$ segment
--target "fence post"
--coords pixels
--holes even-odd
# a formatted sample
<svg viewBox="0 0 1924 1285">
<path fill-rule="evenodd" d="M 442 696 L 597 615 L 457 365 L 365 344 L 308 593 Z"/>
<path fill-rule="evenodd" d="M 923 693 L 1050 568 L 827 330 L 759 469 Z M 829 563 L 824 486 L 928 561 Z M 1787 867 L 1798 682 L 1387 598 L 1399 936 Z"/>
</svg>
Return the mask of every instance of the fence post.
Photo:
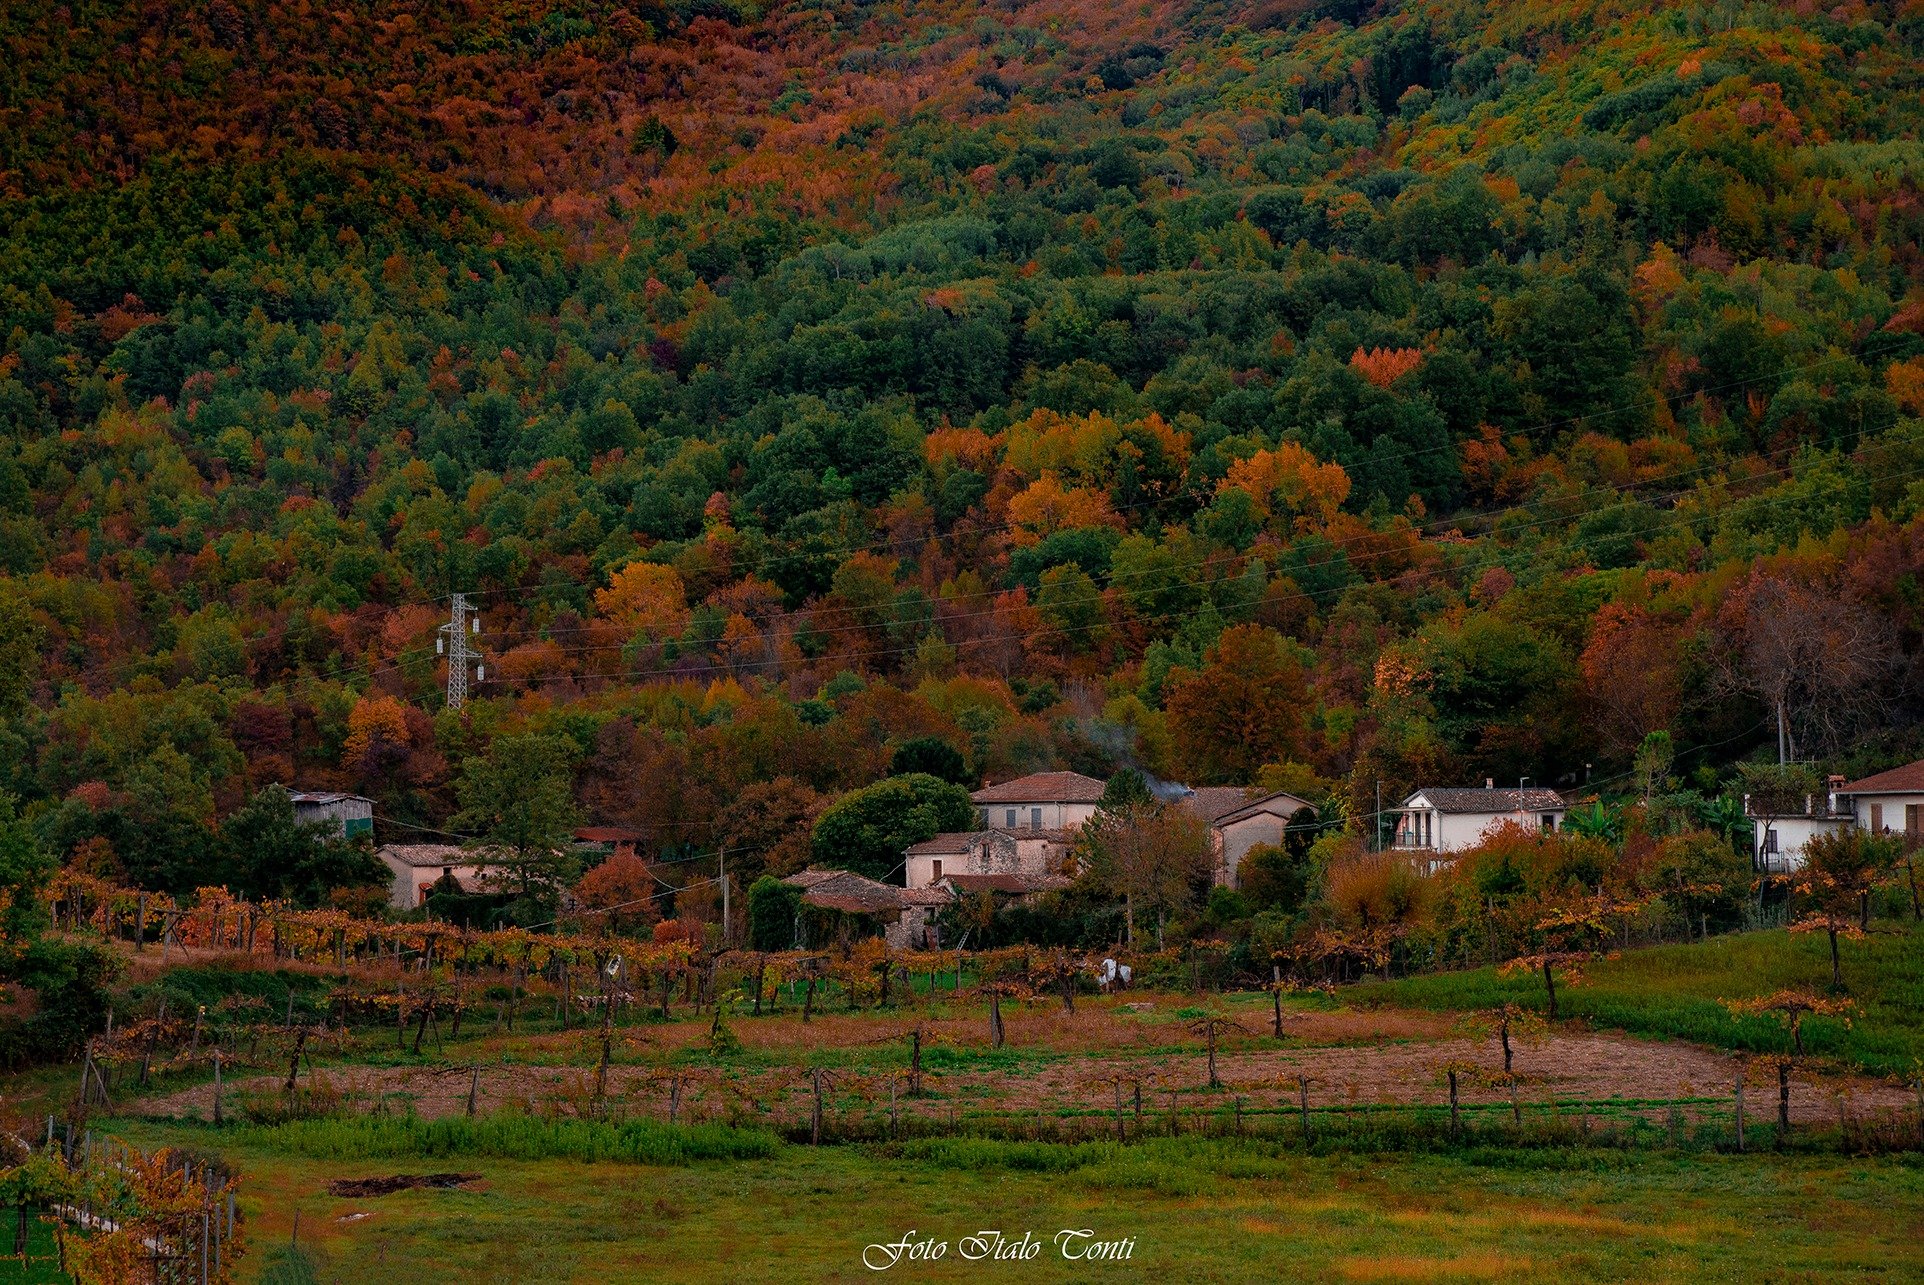
<svg viewBox="0 0 1924 1285">
<path fill-rule="evenodd" d="M 1778 1066 L 1779 1092 L 1779 1132 L 1777 1142 L 1780 1147 L 1788 1138 L 1790 1130 L 1789 1099 L 1789 1065 L 1787 1061 L 1779 1061 Z"/>
<path fill-rule="evenodd" d="M 1453 1068 L 1447 1071 L 1448 1079 L 1450 1110 L 1450 1130 L 1452 1139 L 1456 1138 L 1459 1133 L 1458 1078 L 1457 1073 Z"/>
<path fill-rule="evenodd" d="M 1744 1124 L 1744 1083 L 1741 1075 L 1736 1079 L 1734 1088 L 1735 1102 L 1735 1140 L 1737 1152 L 1742 1153 L 1745 1149 Z"/>
<path fill-rule="evenodd" d="M 220 1052 L 216 1050 L 213 1055 L 213 1107 L 212 1118 L 215 1125 L 223 1124 L 222 1083 L 222 1068 Z"/>
<path fill-rule="evenodd" d="M 1303 1139 L 1306 1146 L 1310 1144 L 1312 1139 L 1308 1088 L 1309 1088 L 1307 1076 L 1299 1076 L 1300 1111 Z"/>
</svg>

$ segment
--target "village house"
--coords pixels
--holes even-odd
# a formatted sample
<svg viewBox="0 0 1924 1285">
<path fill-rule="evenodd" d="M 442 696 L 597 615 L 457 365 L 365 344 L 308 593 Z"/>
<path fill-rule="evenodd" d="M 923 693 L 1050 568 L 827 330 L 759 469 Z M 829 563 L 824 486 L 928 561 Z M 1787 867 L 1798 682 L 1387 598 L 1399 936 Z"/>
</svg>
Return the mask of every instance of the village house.
<svg viewBox="0 0 1924 1285">
<path fill-rule="evenodd" d="M 938 886 L 948 876 L 1018 876 L 1026 896 L 1074 876 L 1074 849 L 1083 826 L 1097 814 L 1105 783 L 1075 772 L 1044 772 L 983 788 L 970 795 L 984 828 L 970 832 L 943 833 L 904 851 L 904 882 L 909 889 Z M 1281 844 L 1289 820 L 1311 806 L 1303 799 L 1282 791 L 1254 794 L 1246 787 L 1203 787 L 1182 793 L 1176 803 L 1208 822 L 1217 882 L 1236 887 L 1237 871 L 1249 850 L 1259 844 Z"/>
<path fill-rule="evenodd" d="M 1431 869 L 1444 864 L 1451 854 L 1474 846 L 1499 826 L 1507 823 L 1548 833 L 1561 829 L 1568 806 L 1557 791 L 1546 788 L 1497 788 L 1493 780 L 1487 780 L 1484 789 L 1427 787 L 1414 792 L 1397 808 L 1392 848 L 1427 858 Z"/>
<path fill-rule="evenodd" d="M 1031 774 L 996 785 L 986 785 L 969 795 L 977 810 L 978 820 L 983 829 L 1074 831 L 1094 816 L 1104 791 L 1105 782 L 1075 772 L 1057 771 Z"/>
<path fill-rule="evenodd" d="M 468 892 L 488 891 L 488 878 L 474 851 L 456 845 L 440 844 L 388 844 L 377 848 L 375 854 L 389 869 L 392 875 L 389 903 L 400 911 L 415 910 L 423 904 L 428 890 L 445 875 L 450 875 Z"/>
<path fill-rule="evenodd" d="M 1803 868 L 1806 845 L 1814 836 L 1856 827 L 1881 835 L 1900 834 L 1915 843 L 1924 837 L 1924 759 L 1854 781 L 1835 775 L 1829 776 L 1825 792 L 1777 802 L 1746 794 L 1744 798 L 1745 813 L 1753 820 L 1753 866 L 1761 873 L 1787 873 Z"/>
<path fill-rule="evenodd" d="M 373 802 L 365 797 L 339 792 L 301 790 L 283 786 L 292 805 L 296 822 L 305 825 L 325 824 L 336 829 L 341 837 L 351 839 L 373 833 Z"/>
<path fill-rule="evenodd" d="M 1216 884 L 1238 888 L 1241 860 L 1257 845 L 1281 845 L 1291 819 L 1308 810 L 1313 815 L 1309 802 L 1281 790 L 1253 796 L 1244 787 L 1198 787 L 1182 798 L 1180 804 L 1209 823 Z"/>
<path fill-rule="evenodd" d="M 1017 874 L 1032 878 L 1065 873 L 1071 863 L 1075 831 L 990 828 L 982 831 L 941 834 L 905 849 L 904 883 L 912 889 L 936 886 L 947 875 Z"/>
</svg>

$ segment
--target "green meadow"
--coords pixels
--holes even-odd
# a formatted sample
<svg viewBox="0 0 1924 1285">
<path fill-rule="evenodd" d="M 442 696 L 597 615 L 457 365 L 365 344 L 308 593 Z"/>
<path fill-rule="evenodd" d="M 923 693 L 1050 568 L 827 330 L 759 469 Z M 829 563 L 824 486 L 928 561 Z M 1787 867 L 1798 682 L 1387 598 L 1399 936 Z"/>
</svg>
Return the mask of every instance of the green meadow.
<svg viewBox="0 0 1924 1285">
<path fill-rule="evenodd" d="M 1558 979 L 1559 1015 L 1638 1034 L 1686 1039 L 1707 1045 L 1761 1053 L 1788 1050 L 1786 1027 L 1770 1017 L 1734 1016 L 1721 1002 L 1798 989 L 1828 991 L 1830 980 L 1828 946 L 1823 934 L 1790 934 L 1779 930 L 1735 934 L 1697 943 L 1636 949 L 1586 964 L 1577 983 Z M 1862 941 L 1841 943 L 1845 992 L 1857 1007 L 1844 1018 L 1810 1018 L 1803 1031 L 1810 1054 L 1877 1075 L 1915 1079 L 1924 1060 L 1924 935 L 1889 923 L 1876 925 Z M 1485 968 L 1358 985 L 1342 992 L 1346 1001 L 1452 1011 L 1492 1008 L 1509 1001 L 1542 1011 L 1547 999 L 1541 975 Z"/>
<path fill-rule="evenodd" d="M 1304 1153 L 1269 1142 L 1201 1138 L 1157 1139 L 1121 1147 L 933 1140 L 876 1146 L 778 1146 L 751 1158 L 636 1164 L 441 1152 L 430 1157 L 317 1158 L 296 1135 L 241 1128 L 220 1149 L 246 1169 L 251 1271 L 268 1280 L 762 1281 L 895 1279 L 1131 1280 L 1157 1276 L 1184 1281 L 1460 1279 L 1549 1281 L 1916 1278 L 1924 1269 L 1924 1166 L 1911 1159 L 1697 1152 L 1677 1155 L 1574 1148 L 1467 1148 L 1456 1154 Z M 327 1195 L 330 1179 L 448 1170 L 481 1175 L 470 1187 L 353 1199 Z M 939 1261 L 903 1261 L 879 1274 L 862 1266 L 864 1247 L 899 1242 L 912 1233 L 949 1244 Z M 1051 1240 L 1058 1231 L 1088 1229 L 1101 1241 L 1133 1241 L 1126 1263 L 1066 1261 Z M 1012 1240 L 1033 1231 L 1043 1248 L 1027 1261 L 967 1261 L 963 1239 L 993 1230 Z M 124 1130 L 132 1142 L 205 1146 L 206 1130 L 145 1124 Z"/>
</svg>

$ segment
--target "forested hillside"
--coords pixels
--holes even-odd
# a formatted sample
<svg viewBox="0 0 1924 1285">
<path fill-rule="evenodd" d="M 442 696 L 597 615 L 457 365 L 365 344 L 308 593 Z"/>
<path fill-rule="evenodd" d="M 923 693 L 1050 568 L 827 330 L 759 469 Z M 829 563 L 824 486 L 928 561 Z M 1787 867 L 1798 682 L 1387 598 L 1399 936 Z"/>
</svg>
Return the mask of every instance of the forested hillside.
<svg viewBox="0 0 1924 1285">
<path fill-rule="evenodd" d="M 1662 729 L 1707 792 L 1747 753 L 1789 753 L 1867 769 L 1916 755 L 1924 613 L 1924 5 L 1416 2 L 732 3 L 114 3 L 10 4 L 0 24 L 0 778 L 67 858 L 164 887 L 218 878 L 219 820 L 266 782 L 351 788 L 376 799 L 384 825 L 448 826 L 462 765 L 507 732 L 563 736 L 584 814 L 645 831 L 654 857 L 732 848 L 739 879 L 801 860 L 797 835 L 834 795 L 882 775 L 904 741 L 942 737 L 977 778 L 1128 763 L 1189 783 L 1284 783 L 1354 815 L 1421 783 L 1618 781 L 1645 734 Z M 444 710 L 436 635 L 456 591 L 479 607 L 487 675 L 464 710 Z"/>
</svg>

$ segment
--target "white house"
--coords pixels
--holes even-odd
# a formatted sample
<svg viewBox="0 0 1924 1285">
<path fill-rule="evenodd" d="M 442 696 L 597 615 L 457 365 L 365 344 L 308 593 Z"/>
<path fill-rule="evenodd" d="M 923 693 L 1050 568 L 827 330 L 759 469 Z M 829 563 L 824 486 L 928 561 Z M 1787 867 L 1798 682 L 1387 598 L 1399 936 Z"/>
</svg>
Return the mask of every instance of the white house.
<svg viewBox="0 0 1924 1285">
<path fill-rule="evenodd" d="M 1823 795 L 1812 794 L 1775 811 L 1764 801 L 1747 794 L 1744 799 L 1746 815 L 1754 820 L 1754 868 L 1767 874 L 1794 871 L 1804 866 L 1806 844 L 1817 835 L 1857 827 L 1879 834 L 1902 834 L 1915 840 L 1924 835 L 1924 759 L 1852 782 L 1833 774 Z"/>
<path fill-rule="evenodd" d="M 1497 788 L 1489 781 L 1483 789 L 1429 787 L 1415 791 L 1398 807 L 1393 843 L 1396 850 L 1428 855 L 1433 863 L 1480 842 L 1487 834 L 1506 822 L 1551 833 L 1562 828 L 1567 805 L 1557 791 L 1545 788 Z"/>
<path fill-rule="evenodd" d="M 486 878 L 474 852 L 456 845 L 434 844 L 387 844 L 377 849 L 375 854 L 392 872 L 389 903 L 401 911 L 413 910 L 422 905 L 428 889 L 444 875 L 452 875 L 467 892 L 479 891 L 485 887 Z"/>
<path fill-rule="evenodd" d="M 1260 844 L 1281 845 L 1289 819 L 1312 805 L 1300 798 L 1281 790 L 1253 796 L 1243 787 L 1199 787 L 1183 797 L 1180 804 L 1208 822 L 1216 869 L 1215 883 L 1238 888 L 1240 864 L 1251 848 Z"/>
<path fill-rule="evenodd" d="M 1057 771 L 1030 774 L 1004 783 L 986 785 L 971 794 L 982 828 L 1075 831 L 1094 815 L 1104 792 L 1105 782 L 1075 772 Z"/>
</svg>

